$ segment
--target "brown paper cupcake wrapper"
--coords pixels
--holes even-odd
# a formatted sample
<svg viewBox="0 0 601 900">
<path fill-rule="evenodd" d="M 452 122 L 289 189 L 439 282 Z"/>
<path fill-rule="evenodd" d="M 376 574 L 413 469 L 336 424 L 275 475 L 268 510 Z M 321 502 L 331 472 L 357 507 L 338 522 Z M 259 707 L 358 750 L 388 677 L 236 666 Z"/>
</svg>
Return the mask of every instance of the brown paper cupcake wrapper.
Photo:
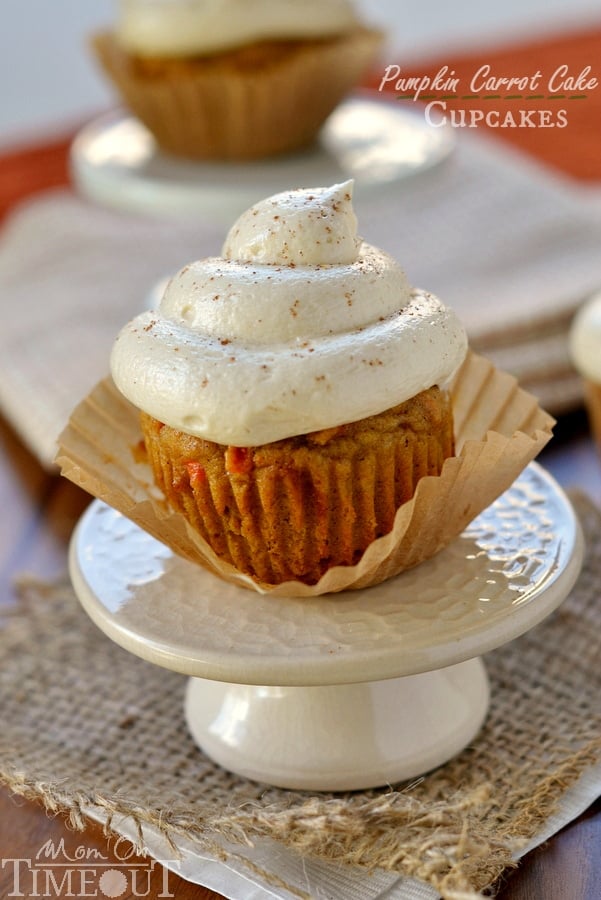
<svg viewBox="0 0 601 900">
<path fill-rule="evenodd" d="M 452 384 L 456 437 L 457 455 L 446 460 L 441 475 L 422 478 L 411 501 L 398 508 L 392 532 L 372 542 L 357 565 L 332 567 L 313 587 L 293 581 L 275 586 L 257 582 L 220 560 L 180 514 L 170 511 L 154 483 L 149 467 L 142 459 L 139 412 L 119 393 L 110 378 L 101 382 L 74 412 L 60 439 L 57 460 L 63 475 L 119 511 L 180 555 L 201 565 L 230 582 L 264 593 L 280 596 L 313 596 L 376 584 L 432 556 L 459 535 L 467 524 L 504 492 L 550 439 L 554 420 L 538 404 L 536 398 L 521 389 L 513 377 L 495 368 L 487 359 L 470 353 Z"/>
<path fill-rule="evenodd" d="M 339 38 L 297 46 L 284 58 L 250 67 L 238 68 L 222 64 L 217 56 L 211 60 L 159 66 L 155 73 L 143 72 L 120 47 L 111 33 L 97 34 L 92 40 L 92 48 L 104 71 L 115 85 L 125 104 L 152 133 L 162 148 L 176 155 L 205 159 L 254 159 L 289 151 L 309 143 L 332 110 L 360 79 L 374 58 L 382 39 L 380 32 L 363 27 Z"/>
</svg>

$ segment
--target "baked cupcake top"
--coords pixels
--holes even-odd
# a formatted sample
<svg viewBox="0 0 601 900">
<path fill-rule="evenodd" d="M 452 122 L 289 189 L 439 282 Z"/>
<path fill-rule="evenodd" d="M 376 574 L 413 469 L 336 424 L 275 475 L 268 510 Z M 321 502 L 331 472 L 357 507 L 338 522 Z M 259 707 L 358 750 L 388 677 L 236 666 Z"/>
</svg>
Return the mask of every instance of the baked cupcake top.
<svg viewBox="0 0 601 900">
<path fill-rule="evenodd" d="M 466 334 L 456 315 L 433 295 L 410 287 L 404 272 L 390 255 L 360 240 L 352 204 L 352 181 L 330 187 L 287 191 L 260 202 L 239 217 L 225 240 L 221 256 L 190 263 L 170 280 L 157 312 L 145 311 L 122 329 L 112 349 L 111 370 L 117 387 L 135 406 L 172 427 L 224 445 L 252 446 L 351 422 L 383 411 L 436 384 L 444 384 L 459 367 L 467 351 Z"/>
<path fill-rule="evenodd" d="M 263 40 L 322 38 L 344 33 L 359 24 L 350 0 L 249 0 L 120 0 L 116 31 L 117 38 L 124 49 L 141 57 L 171 57 L 213 54 Z"/>
</svg>

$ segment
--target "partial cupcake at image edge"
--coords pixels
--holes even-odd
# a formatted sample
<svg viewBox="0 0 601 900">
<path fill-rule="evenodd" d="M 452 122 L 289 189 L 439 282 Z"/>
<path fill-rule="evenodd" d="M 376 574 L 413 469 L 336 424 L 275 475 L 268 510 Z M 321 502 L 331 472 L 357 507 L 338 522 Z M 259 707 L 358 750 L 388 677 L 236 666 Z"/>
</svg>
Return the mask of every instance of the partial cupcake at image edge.
<svg viewBox="0 0 601 900">
<path fill-rule="evenodd" d="M 351 182 L 331 187 L 288 191 L 256 204 L 231 227 L 220 256 L 189 263 L 170 281 L 157 312 L 145 312 L 126 325 L 116 339 L 111 358 L 112 382 L 104 383 L 78 408 L 61 440 L 59 459 L 63 473 L 132 518 L 179 553 L 244 586 L 283 594 L 310 595 L 374 584 L 434 555 L 504 490 L 550 438 L 553 421 L 512 378 L 468 351 L 465 331 L 455 314 L 432 295 L 411 287 L 403 270 L 392 257 L 358 238 Z M 143 434 L 144 459 L 131 457 Z"/>
<path fill-rule="evenodd" d="M 223 0 L 210 4 L 197 0 L 120 0 L 115 28 L 91 36 L 93 53 L 128 109 L 147 127 L 163 150 L 173 155 L 206 160 L 252 160 L 295 151 L 309 145 L 330 113 L 372 67 L 383 41 L 382 32 L 361 23 L 349 0 L 264 0 L 251 4 L 241 0 Z"/>
<path fill-rule="evenodd" d="M 582 379 L 584 401 L 592 433 L 598 448 L 601 453 L 601 292 L 592 297 L 580 307 L 571 324 L 568 342 L 569 354 L 572 364 Z"/>
</svg>

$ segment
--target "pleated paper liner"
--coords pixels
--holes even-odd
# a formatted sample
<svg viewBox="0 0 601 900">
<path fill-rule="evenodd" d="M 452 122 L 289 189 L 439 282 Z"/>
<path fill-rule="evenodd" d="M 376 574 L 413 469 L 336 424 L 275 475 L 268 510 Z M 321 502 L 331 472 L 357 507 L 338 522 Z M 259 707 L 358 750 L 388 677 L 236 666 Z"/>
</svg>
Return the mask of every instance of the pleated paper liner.
<svg viewBox="0 0 601 900">
<path fill-rule="evenodd" d="M 372 540 L 391 531 L 397 508 L 412 497 L 421 476 L 439 474 L 445 458 L 455 452 L 450 394 L 432 389 L 396 408 L 347 425 L 340 434 L 320 431 L 306 436 L 306 440 L 289 439 L 241 451 L 185 437 L 143 413 L 139 417 L 149 465 L 171 508 L 181 513 L 219 557 L 256 580 L 275 585 L 293 580 L 314 585 L 329 567 L 354 565 Z"/>
<path fill-rule="evenodd" d="M 176 155 L 202 159 L 251 159 L 294 150 L 310 142 L 333 109 L 359 81 L 374 59 L 383 37 L 379 31 L 359 27 L 337 38 L 291 44 L 285 55 L 271 59 L 267 50 L 254 66 L 227 64 L 227 54 L 185 62 L 160 60 L 140 65 L 120 48 L 112 33 L 99 33 L 92 38 L 93 52 L 126 104 L 154 135 L 161 147 Z"/>
<path fill-rule="evenodd" d="M 241 586 L 277 596 L 313 596 L 374 585 L 428 559 L 458 536 L 467 524 L 504 492 L 551 438 L 554 419 L 539 406 L 535 397 L 521 389 L 515 379 L 482 357 L 470 352 L 452 385 L 457 455 L 446 460 L 441 475 L 421 478 L 413 498 L 398 509 L 392 532 L 372 542 L 356 565 L 335 567 L 327 571 L 315 586 L 292 582 L 274 586 L 254 580 L 220 560 L 180 514 L 169 510 L 142 455 L 138 410 L 122 397 L 110 379 L 103 380 L 76 409 L 60 438 L 57 460 L 63 475 L 129 518 L 180 555 Z"/>
</svg>

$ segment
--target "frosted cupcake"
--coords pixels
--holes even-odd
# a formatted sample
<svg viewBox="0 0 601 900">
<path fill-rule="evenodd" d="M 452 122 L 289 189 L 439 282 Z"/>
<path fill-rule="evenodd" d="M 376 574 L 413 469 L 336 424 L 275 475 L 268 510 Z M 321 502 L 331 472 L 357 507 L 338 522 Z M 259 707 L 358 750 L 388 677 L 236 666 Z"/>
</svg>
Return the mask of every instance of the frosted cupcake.
<svg viewBox="0 0 601 900">
<path fill-rule="evenodd" d="M 594 297 L 580 308 L 573 321 L 569 337 L 569 351 L 574 366 L 582 378 L 585 402 L 593 435 L 601 451 L 601 294 Z"/>
<path fill-rule="evenodd" d="M 229 231 L 221 255 L 186 265 L 169 283 L 157 312 L 144 312 L 125 327 L 116 340 L 111 357 L 111 372 L 118 389 L 141 411 L 142 430 L 153 474 L 169 505 L 181 513 L 221 559 L 261 582 L 276 584 L 292 580 L 314 585 L 330 567 L 355 564 L 369 545 L 392 529 L 397 509 L 411 498 L 421 477 L 440 474 L 444 461 L 454 453 L 452 404 L 446 387 L 466 356 L 467 339 L 458 318 L 435 297 L 410 286 L 402 269 L 389 255 L 358 239 L 350 182 L 328 188 L 290 191 L 267 199 L 246 211 Z"/>
<path fill-rule="evenodd" d="M 125 103 L 148 128 L 163 149 L 173 154 L 201 159 L 230 160 L 254 159 L 294 150 L 309 143 L 332 110 L 360 79 L 373 61 L 381 41 L 381 33 L 361 25 L 349 0 L 126 0 L 121 0 L 115 30 L 97 35 L 92 41 L 95 54 Z"/>
</svg>

